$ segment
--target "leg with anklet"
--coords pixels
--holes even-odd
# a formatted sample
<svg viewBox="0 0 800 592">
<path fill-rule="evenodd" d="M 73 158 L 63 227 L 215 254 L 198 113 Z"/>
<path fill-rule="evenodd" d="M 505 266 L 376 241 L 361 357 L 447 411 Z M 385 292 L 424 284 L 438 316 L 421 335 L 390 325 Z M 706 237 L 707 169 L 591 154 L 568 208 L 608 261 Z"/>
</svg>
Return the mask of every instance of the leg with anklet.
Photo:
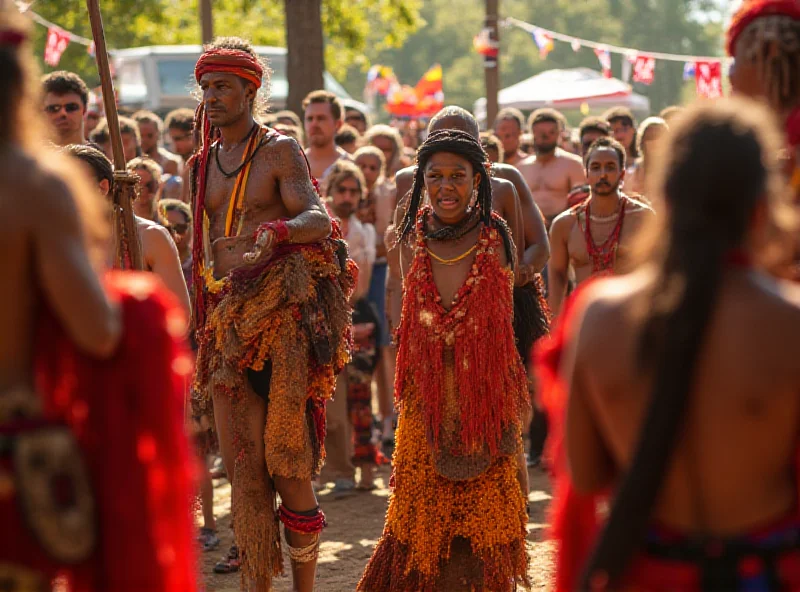
<svg viewBox="0 0 800 592">
<path fill-rule="evenodd" d="M 291 561 L 294 592 L 313 592 L 317 560 L 322 529 L 326 526 L 325 517 L 316 502 L 310 481 L 306 482 L 277 477 L 275 483 L 282 501 L 278 511 L 279 517 L 284 526 L 284 533 Z M 300 510 L 294 510 L 289 508 L 308 508 Z"/>
</svg>

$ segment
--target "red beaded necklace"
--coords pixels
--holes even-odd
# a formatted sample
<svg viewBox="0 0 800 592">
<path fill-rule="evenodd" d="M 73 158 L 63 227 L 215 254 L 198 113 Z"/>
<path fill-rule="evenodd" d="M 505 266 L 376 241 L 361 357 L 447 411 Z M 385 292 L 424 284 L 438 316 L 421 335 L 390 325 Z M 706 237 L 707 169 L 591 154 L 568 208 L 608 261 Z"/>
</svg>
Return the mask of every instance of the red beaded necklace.
<svg viewBox="0 0 800 592">
<path fill-rule="evenodd" d="M 627 202 L 627 197 L 620 194 L 620 208 L 615 227 L 607 239 L 599 247 L 594 240 L 591 232 L 590 197 L 578 209 L 578 220 L 584 233 L 588 254 L 592 262 L 592 269 L 593 275 L 598 274 L 611 273 L 614 267 L 619 244 L 619 240 L 624 219 Z"/>
</svg>

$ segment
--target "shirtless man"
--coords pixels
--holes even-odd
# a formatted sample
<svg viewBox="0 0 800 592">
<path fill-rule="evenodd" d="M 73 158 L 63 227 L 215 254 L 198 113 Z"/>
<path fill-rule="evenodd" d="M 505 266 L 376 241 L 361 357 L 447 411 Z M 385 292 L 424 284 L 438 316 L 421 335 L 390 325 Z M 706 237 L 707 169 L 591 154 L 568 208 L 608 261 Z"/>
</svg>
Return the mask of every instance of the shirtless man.
<svg viewBox="0 0 800 592">
<path fill-rule="evenodd" d="M 320 89 L 309 94 L 303 101 L 305 134 L 308 144 L 306 153 L 311 169 L 311 174 L 323 185 L 330 168 L 337 161 L 342 158 L 350 159 L 349 153 L 335 144 L 335 137 L 343 123 L 343 108 L 336 94 Z"/>
<path fill-rule="evenodd" d="M 325 522 L 312 489 L 311 477 L 319 471 L 324 453 L 318 434 L 324 434 L 324 403 L 333 393 L 335 375 L 349 359 L 345 339 L 350 327 L 349 295 L 354 285 L 350 266 L 331 221 L 314 188 L 303 153 L 295 140 L 258 125 L 254 119 L 262 107 L 258 92 L 265 69 L 251 45 L 240 38 L 220 38 L 206 48 L 195 67 L 195 76 L 202 93 L 202 119 L 194 128 L 206 130 L 199 153 L 189 164 L 195 184 L 194 310 L 199 350 L 195 383 L 195 415 L 214 416 L 225 467 L 232 480 L 235 539 L 242 552 L 243 582 L 258 592 L 269 590 L 271 577 L 282 571 L 278 520 L 284 523 L 296 592 L 313 590 L 320 534 Z M 332 103 L 309 103 L 312 127 L 319 124 L 319 109 L 331 114 Z M 209 219 L 209 231 L 204 240 L 204 215 Z M 220 133 L 212 144 L 211 127 Z M 276 490 L 282 502 L 277 513 Z"/>
<path fill-rule="evenodd" d="M 572 189 L 585 183 L 585 177 L 580 157 L 565 151 L 558 147 L 559 138 L 564 125 L 563 116 L 553 109 L 540 109 L 532 113 L 529 119 L 529 127 L 533 132 L 535 154 L 527 157 L 519 163 L 518 167 L 530 188 L 534 200 L 539 207 L 549 228 L 555 218 L 567 208 L 567 197 Z"/>
<path fill-rule="evenodd" d="M 596 140 L 601 137 L 607 137 L 611 135 L 609 124 L 606 120 L 600 117 L 591 116 L 584 119 L 581 123 L 579 129 L 579 135 L 580 157 L 584 158 L 589 149 Z M 584 201 L 589 197 L 591 190 L 590 186 L 587 184 L 574 187 L 567 196 L 567 203 L 568 207 L 572 207 Z"/>
<path fill-rule="evenodd" d="M 516 166 L 528 156 L 520 148 L 520 142 L 524 129 L 524 116 L 517 108 L 506 108 L 499 111 L 494 123 L 494 134 L 498 137 L 502 144 L 503 148 L 503 162 L 509 165 Z"/>
<path fill-rule="evenodd" d="M 548 270 L 549 289 L 548 298 L 550 309 L 555 316 L 559 313 L 566 292 L 569 267 L 573 266 L 578 284 L 595 275 L 613 273 L 624 263 L 632 240 L 636 235 L 643 222 L 653 215 L 653 211 L 647 206 L 621 193 L 621 185 L 625 177 L 625 151 L 621 144 L 611 138 L 601 137 L 590 148 L 585 157 L 586 173 L 591 189 L 590 199 L 568 210 L 556 218 L 550 230 L 551 258 Z"/>
<path fill-rule="evenodd" d="M 164 121 L 157 115 L 149 111 L 140 110 L 133 114 L 132 118 L 139 126 L 142 153 L 153 160 L 162 167 L 164 174 L 178 175 L 182 166 L 181 157 L 168 151 L 162 145 Z"/>
<path fill-rule="evenodd" d="M 157 275 L 177 299 L 185 313 L 188 320 L 191 316 L 190 300 L 176 245 L 166 229 L 158 223 L 136 216 L 136 223 L 145 269 Z M 110 160 L 100 151 L 89 146 L 67 146 L 66 152 L 83 163 L 88 177 L 95 181 L 98 190 L 104 199 L 109 200 L 113 187 L 113 166 Z"/>
<path fill-rule="evenodd" d="M 577 300 L 568 321 L 575 339 L 565 345 L 562 376 L 570 387 L 566 423 L 566 447 L 573 487 L 584 494 L 615 490 L 610 519 L 590 560 L 573 589 L 644 590 L 795 590 L 799 588 L 797 458 L 800 427 L 800 366 L 796 363 L 800 339 L 800 289 L 763 273 L 757 262 L 796 228 L 796 218 L 784 216 L 789 206 L 776 157 L 781 140 L 769 110 L 750 101 L 722 101 L 695 105 L 673 126 L 664 151 L 664 176 L 654 186 L 666 205 L 663 224 L 652 233 L 658 239 L 644 266 L 632 274 L 591 285 Z"/>
<path fill-rule="evenodd" d="M 628 173 L 632 174 L 635 169 L 635 165 L 639 155 L 637 148 L 636 138 L 637 134 L 637 122 L 631 110 L 625 107 L 615 107 L 608 110 L 604 115 L 611 129 L 612 134 L 615 139 L 622 144 L 626 151 L 626 156 L 628 164 Z"/>
</svg>

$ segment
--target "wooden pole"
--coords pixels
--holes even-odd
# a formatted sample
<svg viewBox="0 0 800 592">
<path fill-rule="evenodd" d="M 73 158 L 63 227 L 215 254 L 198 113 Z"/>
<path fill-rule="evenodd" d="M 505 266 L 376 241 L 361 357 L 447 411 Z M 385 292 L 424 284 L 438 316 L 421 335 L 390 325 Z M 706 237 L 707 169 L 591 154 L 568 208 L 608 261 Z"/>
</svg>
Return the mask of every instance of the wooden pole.
<svg viewBox="0 0 800 592">
<path fill-rule="evenodd" d="M 485 69 L 486 101 L 486 121 L 487 129 L 491 129 L 499 109 L 498 103 L 499 81 L 499 55 L 494 59 L 486 58 L 484 63 Z M 490 29 L 490 39 L 499 44 L 499 28 L 498 24 L 499 16 L 499 0 L 486 0 L 486 12 L 485 27 Z"/>
<path fill-rule="evenodd" d="M 115 208 L 114 215 L 114 228 L 116 240 L 117 255 L 115 263 L 117 267 L 129 267 L 138 270 L 144 269 L 138 233 L 131 203 L 137 194 L 138 176 L 127 173 L 115 96 L 101 14 L 98 0 L 86 0 L 95 47 L 96 60 L 101 81 L 102 93 L 112 152 L 115 172 L 113 198 Z"/>
<path fill-rule="evenodd" d="M 199 6 L 201 22 L 201 36 L 203 44 L 207 44 L 212 42 L 214 37 L 213 30 L 213 23 L 212 0 L 199 0 Z"/>
</svg>

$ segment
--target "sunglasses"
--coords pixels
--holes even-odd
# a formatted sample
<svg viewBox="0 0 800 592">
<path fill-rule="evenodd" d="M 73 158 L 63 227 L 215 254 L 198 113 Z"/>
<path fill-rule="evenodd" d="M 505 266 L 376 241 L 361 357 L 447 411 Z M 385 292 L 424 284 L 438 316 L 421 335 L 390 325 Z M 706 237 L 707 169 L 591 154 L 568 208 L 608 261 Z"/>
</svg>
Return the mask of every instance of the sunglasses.
<svg viewBox="0 0 800 592">
<path fill-rule="evenodd" d="M 60 112 L 62 108 L 68 113 L 73 113 L 78 111 L 81 109 L 81 105 L 73 102 L 62 105 L 63 104 L 54 104 L 48 105 L 44 107 L 44 111 L 50 114 L 56 114 Z"/>
<path fill-rule="evenodd" d="M 180 235 L 186 234 L 189 228 L 189 224 L 187 223 L 180 223 L 176 224 L 172 224 L 171 227 L 177 234 L 182 234 Z"/>
</svg>

